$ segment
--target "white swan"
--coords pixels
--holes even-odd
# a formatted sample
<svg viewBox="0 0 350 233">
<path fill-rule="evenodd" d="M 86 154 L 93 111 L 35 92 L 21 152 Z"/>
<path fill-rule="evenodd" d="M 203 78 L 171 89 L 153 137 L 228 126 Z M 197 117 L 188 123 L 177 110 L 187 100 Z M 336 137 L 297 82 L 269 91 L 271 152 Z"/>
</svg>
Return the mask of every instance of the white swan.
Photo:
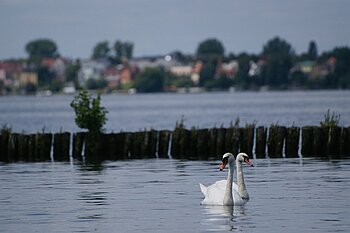
<svg viewBox="0 0 350 233">
<path fill-rule="evenodd" d="M 210 186 L 206 187 L 202 184 L 200 184 L 200 188 L 205 197 L 201 204 L 206 205 L 233 205 L 237 206 L 242 205 L 246 202 L 242 199 L 249 199 L 249 196 L 245 186 L 242 167 L 242 163 L 244 162 L 251 166 L 253 166 L 252 162 L 249 159 L 248 155 L 244 153 L 239 153 L 236 160 L 233 154 L 229 153 L 225 153 L 222 159 L 222 163 L 220 167 L 221 172 L 228 163 L 229 165 L 228 176 L 227 180 L 218 181 Z M 237 180 L 238 186 L 233 182 L 234 162 L 236 161 L 237 170 Z"/>
</svg>

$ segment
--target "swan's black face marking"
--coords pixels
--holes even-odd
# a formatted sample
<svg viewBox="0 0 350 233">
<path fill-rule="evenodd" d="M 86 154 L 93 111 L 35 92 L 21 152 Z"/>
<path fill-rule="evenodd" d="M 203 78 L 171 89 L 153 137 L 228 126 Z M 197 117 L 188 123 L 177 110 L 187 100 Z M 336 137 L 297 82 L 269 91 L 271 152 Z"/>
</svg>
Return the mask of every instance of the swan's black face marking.
<svg viewBox="0 0 350 233">
<path fill-rule="evenodd" d="M 244 162 L 251 166 L 252 167 L 254 167 L 253 163 L 250 161 L 248 156 L 244 155 L 243 158 L 244 158 Z"/>
<path fill-rule="evenodd" d="M 228 158 L 230 157 L 226 156 L 228 157 L 224 157 L 222 160 L 222 162 L 220 166 L 220 171 L 222 171 L 224 169 L 228 162 Z"/>
</svg>

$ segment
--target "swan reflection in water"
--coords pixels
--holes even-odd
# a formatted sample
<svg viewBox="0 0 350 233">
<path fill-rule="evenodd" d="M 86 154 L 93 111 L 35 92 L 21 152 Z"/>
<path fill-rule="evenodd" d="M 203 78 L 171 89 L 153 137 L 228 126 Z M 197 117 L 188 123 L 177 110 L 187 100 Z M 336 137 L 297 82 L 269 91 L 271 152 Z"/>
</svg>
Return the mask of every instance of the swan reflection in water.
<svg viewBox="0 0 350 233">
<path fill-rule="evenodd" d="M 203 215 L 202 224 L 206 226 L 208 231 L 239 231 L 243 230 L 243 226 L 238 219 L 245 216 L 245 206 L 213 206 L 208 205 L 203 207 Z"/>
</svg>

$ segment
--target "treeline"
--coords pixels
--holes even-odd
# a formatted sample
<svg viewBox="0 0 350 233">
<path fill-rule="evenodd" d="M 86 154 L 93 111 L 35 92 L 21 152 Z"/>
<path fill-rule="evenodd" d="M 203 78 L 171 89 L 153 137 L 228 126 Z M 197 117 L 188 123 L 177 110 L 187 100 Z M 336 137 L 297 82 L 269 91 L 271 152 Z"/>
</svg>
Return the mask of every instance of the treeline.
<svg viewBox="0 0 350 233">
<path fill-rule="evenodd" d="M 197 47 L 195 54 L 185 54 L 179 51 L 170 53 L 177 66 L 190 67 L 193 71 L 184 75 L 174 74 L 169 67 L 158 65 L 142 69 L 130 69 L 131 61 L 135 60 L 133 56 L 134 44 L 128 41 L 124 42 L 118 40 L 111 44 L 107 41 L 98 42 L 92 50 L 91 56 L 92 60 L 109 62 L 110 66 L 116 67 L 120 65 L 130 70 L 131 76 L 129 81 L 118 86 L 117 89 L 124 89 L 135 88 L 139 92 L 151 92 L 172 91 L 184 88 L 198 87 L 207 90 L 224 90 L 232 87 L 242 90 L 277 89 L 350 89 L 350 47 L 337 47 L 330 51 L 319 53 L 316 42 L 310 40 L 307 51 L 297 54 L 291 44 L 279 37 L 271 39 L 264 44 L 261 52 L 256 54 L 226 52 L 223 44 L 217 39 L 213 38 L 202 41 Z M 40 86 L 46 86 L 50 85 L 50 89 L 59 90 L 63 86 L 62 82 L 73 82 L 77 89 L 82 85 L 78 81 L 78 74 L 81 68 L 80 60 L 73 61 L 67 65 L 59 86 L 52 73 L 42 62 L 44 58 L 56 58 L 60 56 L 56 43 L 48 39 L 30 41 L 25 47 L 29 57 L 20 61 L 26 63 L 28 67 L 37 72 Z M 84 88 L 101 89 L 108 87 L 107 80 L 103 77 L 98 80 L 88 80 Z M 156 58 L 148 57 L 151 62 Z"/>
</svg>

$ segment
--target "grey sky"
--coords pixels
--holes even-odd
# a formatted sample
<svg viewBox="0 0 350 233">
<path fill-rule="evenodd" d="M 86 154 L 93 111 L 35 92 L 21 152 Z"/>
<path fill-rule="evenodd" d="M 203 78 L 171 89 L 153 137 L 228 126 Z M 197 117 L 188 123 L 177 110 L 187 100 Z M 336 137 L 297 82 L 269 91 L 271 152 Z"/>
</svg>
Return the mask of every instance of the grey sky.
<svg viewBox="0 0 350 233">
<path fill-rule="evenodd" d="M 107 40 L 112 44 L 116 39 L 134 41 L 134 56 L 164 54 L 177 50 L 187 53 L 194 53 L 199 43 L 205 39 L 214 37 L 218 39 L 224 44 L 226 53 L 231 52 L 237 53 L 244 51 L 257 53 L 261 51 L 263 45 L 274 36 L 279 36 L 291 43 L 298 53 L 305 51 L 310 40 L 315 40 L 320 51 L 330 50 L 337 46 L 350 46 L 350 0 L 197 0 L 60 0 L 0 0 L 0 59 L 26 57 L 25 44 L 31 40 L 41 38 L 50 38 L 56 42 L 61 55 L 76 58 L 86 58 L 90 56 L 92 49 L 97 42 Z"/>
</svg>

